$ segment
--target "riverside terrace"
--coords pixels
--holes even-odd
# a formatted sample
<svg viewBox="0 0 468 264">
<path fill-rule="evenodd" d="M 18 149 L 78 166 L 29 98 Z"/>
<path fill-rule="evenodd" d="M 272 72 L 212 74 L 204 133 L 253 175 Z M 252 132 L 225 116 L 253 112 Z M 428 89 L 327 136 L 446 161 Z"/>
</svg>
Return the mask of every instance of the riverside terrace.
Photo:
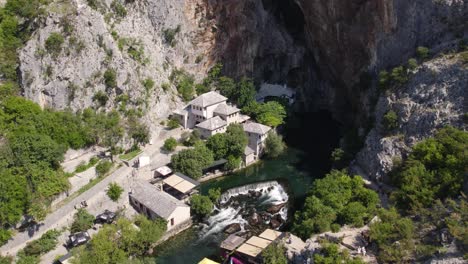
<svg viewBox="0 0 468 264">
<path fill-rule="evenodd" d="M 228 260 L 229 263 L 244 264 L 256 264 L 263 263 L 261 258 L 261 254 L 265 248 L 269 246 L 271 243 L 275 243 L 284 237 L 284 233 L 270 229 L 266 229 L 258 236 L 252 236 L 246 242 L 246 239 L 242 237 L 235 235 L 231 235 L 222 242 L 220 246 L 221 250 L 222 257 Z"/>
</svg>

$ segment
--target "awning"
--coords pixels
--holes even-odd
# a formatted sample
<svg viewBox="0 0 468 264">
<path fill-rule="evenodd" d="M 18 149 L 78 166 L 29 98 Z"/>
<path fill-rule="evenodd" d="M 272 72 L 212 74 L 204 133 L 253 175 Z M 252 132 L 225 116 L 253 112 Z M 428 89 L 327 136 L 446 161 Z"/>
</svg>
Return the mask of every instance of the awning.
<svg viewBox="0 0 468 264">
<path fill-rule="evenodd" d="M 157 168 L 155 171 L 159 173 L 160 175 L 165 176 L 166 176 L 172 173 L 172 170 L 167 166 L 164 166 Z"/>
<path fill-rule="evenodd" d="M 253 236 L 245 243 L 248 244 L 264 249 L 273 241 L 269 240 L 255 236 Z"/>
<path fill-rule="evenodd" d="M 246 243 L 242 245 L 241 245 L 236 251 L 252 257 L 256 257 L 261 253 L 263 249 Z"/>
<path fill-rule="evenodd" d="M 196 184 L 176 174 L 174 174 L 163 180 L 163 182 L 171 187 L 184 194 L 196 187 Z"/>
<path fill-rule="evenodd" d="M 259 235 L 259 237 L 273 241 L 277 238 L 283 233 L 281 232 L 270 229 L 267 229 Z"/>
<path fill-rule="evenodd" d="M 218 264 L 220 263 L 211 260 L 207 258 L 204 258 L 203 260 L 198 263 L 199 264 Z"/>
</svg>

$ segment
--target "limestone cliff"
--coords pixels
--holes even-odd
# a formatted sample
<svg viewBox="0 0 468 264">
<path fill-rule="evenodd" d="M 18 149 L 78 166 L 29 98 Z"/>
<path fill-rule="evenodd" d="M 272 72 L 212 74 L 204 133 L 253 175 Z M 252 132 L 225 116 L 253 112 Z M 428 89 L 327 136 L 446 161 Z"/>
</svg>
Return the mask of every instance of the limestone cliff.
<svg viewBox="0 0 468 264">
<path fill-rule="evenodd" d="M 364 148 L 358 154 L 353 168 L 358 171 L 359 166 L 371 179 L 383 180 L 392 167 L 395 159 L 404 158 L 413 145 L 423 139 L 432 135 L 436 129 L 449 125 L 463 128 L 466 124 L 463 119 L 467 109 L 466 99 L 468 95 L 468 65 L 462 61 L 460 54 L 444 55 L 424 63 L 416 69 L 407 84 L 380 97 L 375 110 L 375 126 L 367 136 Z M 398 128 L 390 133 L 383 128 L 382 123 L 383 116 L 390 110 L 396 111 L 398 118 Z"/>
<path fill-rule="evenodd" d="M 59 109 L 69 108 L 76 110 L 96 105 L 92 98 L 99 90 L 110 98 L 103 107 L 107 109 L 123 107 L 130 109 L 136 109 L 144 114 L 150 125 L 153 118 L 165 117 L 180 101 L 176 95 L 175 87 L 170 86 L 167 90 L 162 89 L 163 83 L 169 83 L 168 78 L 174 68 L 182 68 L 200 79 L 211 63 L 206 53 L 214 38 L 202 9 L 196 1 L 170 0 L 127 1 L 123 5 L 126 11 L 126 15 L 120 15 L 113 9 L 112 0 L 100 0 L 97 7 L 91 8 L 85 0 L 74 0 L 70 1 L 55 1 L 47 7 L 48 13 L 20 53 L 20 70 L 24 95 L 45 107 L 51 107 Z M 57 33 L 64 37 L 64 43 L 60 52 L 53 54 L 46 48 L 46 42 L 51 33 Z M 116 71 L 116 85 L 106 88 L 104 75 L 107 70 Z M 152 89 L 144 88 L 143 81 L 151 79 L 156 83 Z M 169 44 L 164 32 L 169 30 L 174 35 Z"/>
<path fill-rule="evenodd" d="M 24 95 L 45 107 L 80 109 L 91 106 L 98 107 L 92 97 L 100 90 L 109 97 L 102 109 L 122 108 L 135 109 L 142 113 L 147 124 L 155 124 L 154 120 L 165 116 L 180 103 L 174 87 L 166 84 L 173 69 L 181 68 L 201 79 L 214 62 L 223 62 L 225 74 L 236 78 L 244 76 L 252 77 L 258 82 L 286 84 L 297 90 L 296 108 L 305 111 L 323 109 L 330 110 L 341 123 L 365 127 L 375 113 L 376 125 L 380 122 L 382 112 L 393 104 L 401 114 L 402 133 L 407 133 L 407 137 L 383 137 L 378 126 L 370 133 L 365 147 L 357 161 L 370 160 L 363 168 L 372 175 L 380 175 L 389 169 L 392 156 L 398 155 L 415 141 L 430 134 L 433 128 L 453 122 L 460 113 L 459 97 L 444 96 L 443 89 L 448 93 L 463 86 L 458 83 L 466 73 L 452 60 L 428 62 L 419 68 L 409 84 L 395 94 L 380 98 L 376 112 L 373 111 L 378 93 L 376 87 L 376 77 L 379 70 L 401 64 L 414 55 L 416 46 L 428 46 L 434 54 L 454 47 L 468 35 L 468 0 L 344 0 L 340 1 L 320 0 L 311 1 L 301 0 L 155 0 L 129 1 L 97 0 L 98 7 L 90 7 L 87 0 L 54 1 L 47 9 L 49 13 L 45 19 L 37 22 L 39 26 L 20 53 L 20 73 Z M 52 55 L 46 48 L 46 40 L 55 31 L 64 36 L 63 50 Z M 106 87 L 104 73 L 109 70 L 115 70 L 117 85 Z M 119 14 L 112 2 L 120 2 L 126 10 L 126 15 Z M 148 79 L 155 80 L 154 89 L 145 88 L 142 83 Z M 413 110 L 411 102 L 417 102 L 419 109 L 417 115 L 411 116 Z M 429 72 L 431 67 L 438 71 L 432 79 Z M 420 119 L 422 113 L 428 113 L 428 119 Z M 431 98 L 435 98 L 442 104 L 434 105 Z M 421 85 L 435 88 L 426 90 Z M 452 82 L 450 78 L 459 78 Z"/>
</svg>

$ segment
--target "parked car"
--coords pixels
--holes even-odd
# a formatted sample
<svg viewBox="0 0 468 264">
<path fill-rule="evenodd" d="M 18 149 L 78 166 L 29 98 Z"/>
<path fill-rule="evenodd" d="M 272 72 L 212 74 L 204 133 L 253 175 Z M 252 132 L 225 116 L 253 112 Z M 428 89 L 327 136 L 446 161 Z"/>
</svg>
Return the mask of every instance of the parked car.
<svg viewBox="0 0 468 264">
<path fill-rule="evenodd" d="M 83 232 L 81 232 L 75 233 L 69 236 L 69 241 L 68 246 L 71 247 L 77 247 L 77 246 L 85 244 L 91 239 L 89 233 L 85 231 Z"/>
<path fill-rule="evenodd" d="M 96 216 L 95 223 L 105 223 L 109 224 L 113 222 L 116 216 L 117 215 L 113 212 L 108 210 L 105 210 L 104 212 Z"/>
</svg>

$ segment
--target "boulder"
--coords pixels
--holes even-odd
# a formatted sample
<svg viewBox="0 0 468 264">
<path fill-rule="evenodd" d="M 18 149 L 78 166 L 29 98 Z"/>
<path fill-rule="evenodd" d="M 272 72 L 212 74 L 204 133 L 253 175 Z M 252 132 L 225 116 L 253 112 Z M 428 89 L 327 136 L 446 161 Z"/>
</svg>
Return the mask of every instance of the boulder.
<svg viewBox="0 0 468 264">
<path fill-rule="evenodd" d="M 270 222 L 270 226 L 274 229 L 278 228 L 281 224 L 281 222 L 280 222 L 276 219 L 272 219 Z"/>
<path fill-rule="evenodd" d="M 238 223 L 234 223 L 229 225 L 224 229 L 224 232 L 228 234 L 232 234 L 240 231 L 241 229 L 241 225 Z"/>
<path fill-rule="evenodd" d="M 248 221 L 249 225 L 257 225 L 259 224 L 261 219 L 260 219 L 259 215 L 255 212 L 249 217 Z"/>
<path fill-rule="evenodd" d="M 279 212 L 285 205 L 285 203 L 283 203 L 279 204 L 270 206 L 267 210 L 268 213 L 275 214 Z"/>
</svg>

